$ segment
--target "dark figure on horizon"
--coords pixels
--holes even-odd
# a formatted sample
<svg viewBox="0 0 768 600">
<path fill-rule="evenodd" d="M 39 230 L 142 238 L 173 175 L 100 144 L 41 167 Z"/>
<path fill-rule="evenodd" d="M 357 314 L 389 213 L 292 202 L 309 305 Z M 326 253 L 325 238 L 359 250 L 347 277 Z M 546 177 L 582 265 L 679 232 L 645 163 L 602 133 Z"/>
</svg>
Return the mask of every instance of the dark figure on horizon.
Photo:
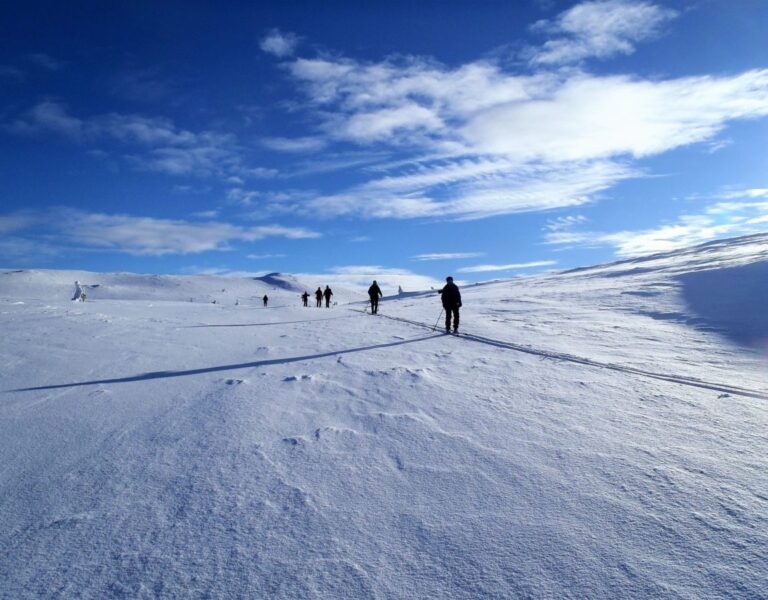
<svg viewBox="0 0 768 600">
<path fill-rule="evenodd" d="M 322 307 L 322 304 L 323 292 L 320 286 L 318 288 L 315 293 L 316 301 L 316 307 Z"/>
<path fill-rule="evenodd" d="M 267 307 L 268 301 L 268 296 L 265 294 L 262 299 L 263 301 L 263 306 L 266 307 Z"/>
<path fill-rule="evenodd" d="M 330 287 L 327 285 L 323 293 L 325 297 L 326 304 L 326 308 L 330 307 L 330 300 L 333 293 Z"/>
<path fill-rule="evenodd" d="M 303 306 L 306 307 L 308 306 L 308 300 L 310 296 L 310 295 L 305 289 L 305 291 L 301 296 L 303 302 Z"/>
<path fill-rule="evenodd" d="M 368 292 L 371 308 L 371 314 L 377 314 L 378 308 L 379 298 L 383 296 L 382 292 L 377 283 L 375 279 L 370 287 L 369 286 Z"/>
<path fill-rule="evenodd" d="M 442 298 L 442 304 L 446 314 L 446 319 L 445 323 L 446 329 L 446 333 L 450 333 L 451 329 L 451 322 L 453 316 L 453 332 L 457 332 L 459 325 L 459 309 L 462 305 L 461 296 L 459 289 L 453 282 L 453 278 L 449 275 L 446 279 L 446 284 L 439 292 Z"/>
</svg>

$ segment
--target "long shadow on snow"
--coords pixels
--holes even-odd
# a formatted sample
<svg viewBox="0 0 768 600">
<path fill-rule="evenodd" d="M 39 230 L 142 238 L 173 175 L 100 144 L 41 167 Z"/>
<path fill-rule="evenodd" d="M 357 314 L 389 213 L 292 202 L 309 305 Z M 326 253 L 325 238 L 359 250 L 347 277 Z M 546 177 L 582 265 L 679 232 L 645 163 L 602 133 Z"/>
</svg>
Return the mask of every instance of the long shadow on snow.
<svg viewBox="0 0 768 600">
<path fill-rule="evenodd" d="M 765 347 L 768 341 L 768 262 L 759 262 L 746 265 L 710 270 L 705 270 L 686 273 L 676 277 L 682 283 L 682 295 L 688 306 L 707 325 L 713 327 L 720 333 L 738 344 L 752 348 Z"/>
<path fill-rule="evenodd" d="M 358 315 L 346 315 L 343 316 L 319 319 L 312 319 L 281 322 L 250 323 L 236 324 L 211 324 L 199 325 L 185 326 L 181 328 L 207 328 L 230 327 L 254 327 L 278 325 L 291 324 L 313 323 L 318 322 L 355 317 Z"/>
<path fill-rule="evenodd" d="M 113 383 L 124 383 L 185 376 L 247 368 L 275 365 L 311 360 L 333 356 L 397 346 L 443 337 L 443 333 L 387 343 L 309 355 L 249 362 L 178 371 L 165 371 L 151 372 L 125 377 L 60 384 L 56 384 L 14 389 L 7 392 L 15 392 L 45 390 Z"/>
</svg>

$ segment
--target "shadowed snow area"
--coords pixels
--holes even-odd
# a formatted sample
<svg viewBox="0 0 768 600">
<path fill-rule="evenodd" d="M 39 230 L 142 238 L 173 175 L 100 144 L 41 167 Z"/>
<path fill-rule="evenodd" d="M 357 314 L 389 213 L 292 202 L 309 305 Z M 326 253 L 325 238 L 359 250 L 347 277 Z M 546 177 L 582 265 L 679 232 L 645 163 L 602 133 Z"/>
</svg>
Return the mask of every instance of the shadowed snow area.
<svg viewBox="0 0 768 600">
<path fill-rule="evenodd" d="M 762 597 L 768 587 L 768 373 L 766 316 L 768 236 L 751 236 L 631 261 L 463 288 L 462 336 L 447 336 L 431 330 L 441 310 L 435 293 L 394 296 L 380 303 L 380 317 L 363 313 L 366 298 L 339 289 L 333 308 L 301 308 L 296 288 L 263 280 L 43 271 L 0 271 L 0 596 L 11 598 L 200 598 L 493 598 Z M 86 303 L 70 302 L 76 279 L 88 286 Z M 267 310 L 257 300 L 266 292 L 271 298 Z"/>
</svg>

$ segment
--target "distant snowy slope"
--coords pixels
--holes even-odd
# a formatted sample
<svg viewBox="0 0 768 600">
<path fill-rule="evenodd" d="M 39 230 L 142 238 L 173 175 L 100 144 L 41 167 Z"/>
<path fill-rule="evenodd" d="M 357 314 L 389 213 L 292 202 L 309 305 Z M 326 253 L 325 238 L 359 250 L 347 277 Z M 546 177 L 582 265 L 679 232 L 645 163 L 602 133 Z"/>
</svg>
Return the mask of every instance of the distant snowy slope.
<svg viewBox="0 0 768 600">
<path fill-rule="evenodd" d="M 231 304 L 237 301 L 241 303 L 258 303 L 265 293 L 273 300 L 272 304 L 298 304 L 300 295 L 305 289 L 312 293 L 319 284 L 313 281 L 300 281 L 295 276 L 274 273 L 261 277 L 228 277 L 208 275 L 183 276 L 121 273 L 100 273 L 80 271 L 25 270 L 1 269 L 0 274 L 0 298 L 33 298 L 43 301 L 59 301 L 73 296 L 75 281 L 80 281 L 91 301 L 102 300 L 135 300 L 213 302 Z M 361 293 L 334 285 L 334 300 L 345 302 L 362 298 Z"/>
<path fill-rule="evenodd" d="M 441 302 L 434 291 L 387 299 L 373 317 L 358 303 L 320 309 L 300 307 L 289 277 L 267 280 L 39 271 L 0 273 L 0 598 L 272 598 L 285 599 L 720 598 L 753 600 L 768 591 L 768 353 L 765 346 L 766 236 L 752 236 L 621 263 L 463 288 L 462 336 L 441 334 Z M 94 302 L 69 302 L 73 280 L 93 285 Z M 236 297 L 258 297 L 268 289 L 275 309 L 233 303 Z"/>
</svg>

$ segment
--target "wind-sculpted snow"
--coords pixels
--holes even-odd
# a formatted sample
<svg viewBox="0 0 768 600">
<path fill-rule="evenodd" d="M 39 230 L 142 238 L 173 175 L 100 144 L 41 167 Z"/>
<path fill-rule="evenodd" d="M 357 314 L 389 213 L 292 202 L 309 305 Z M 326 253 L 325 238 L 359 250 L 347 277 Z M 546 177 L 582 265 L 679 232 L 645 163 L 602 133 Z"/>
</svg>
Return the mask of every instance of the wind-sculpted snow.
<svg viewBox="0 0 768 600">
<path fill-rule="evenodd" d="M 0 590 L 2 598 L 657 598 L 760 598 L 768 587 L 767 363 L 759 342 L 765 331 L 759 298 L 766 291 L 764 238 L 749 238 L 666 255 L 632 266 L 615 265 L 463 288 L 462 336 L 447 336 L 430 330 L 441 311 L 436 293 L 412 294 L 382 301 L 380 318 L 361 312 L 366 304 L 301 309 L 295 291 L 270 288 L 270 309 L 234 297 L 260 283 L 204 277 L 174 278 L 7 270 L 0 275 Z M 84 304 L 70 302 L 73 280 L 100 285 Z"/>
</svg>

